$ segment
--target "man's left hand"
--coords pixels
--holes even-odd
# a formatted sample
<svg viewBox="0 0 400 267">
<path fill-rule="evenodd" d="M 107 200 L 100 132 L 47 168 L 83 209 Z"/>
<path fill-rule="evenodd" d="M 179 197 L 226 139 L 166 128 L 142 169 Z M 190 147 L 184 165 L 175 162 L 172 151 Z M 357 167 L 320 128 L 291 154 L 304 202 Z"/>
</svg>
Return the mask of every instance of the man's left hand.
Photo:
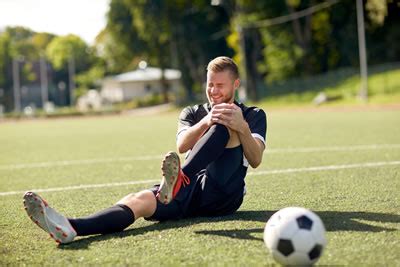
<svg viewBox="0 0 400 267">
<path fill-rule="evenodd" d="M 229 104 L 225 103 L 221 103 L 221 104 L 216 105 L 213 107 L 215 111 L 215 114 L 212 119 L 215 123 L 219 123 L 226 126 L 232 130 L 241 133 L 244 128 L 246 122 L 243 117 L 242 110 L 238 106 L 233 103 Z"/>
</svg>

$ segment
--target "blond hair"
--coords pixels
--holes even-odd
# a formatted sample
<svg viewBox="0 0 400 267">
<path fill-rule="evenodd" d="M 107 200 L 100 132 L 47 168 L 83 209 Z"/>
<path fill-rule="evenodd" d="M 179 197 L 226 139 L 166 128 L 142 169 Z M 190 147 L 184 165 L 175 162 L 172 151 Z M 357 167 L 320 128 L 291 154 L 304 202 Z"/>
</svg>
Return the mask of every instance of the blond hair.
<svg viewBox="0 0 400 267">
<path fill-rule="evenodd" d="M 219 72 L 223 72 L 224 71 L 229 70 L 233 76 L 234 80 L 239 78 L 239 74 L 238 67 L 234 61 L 231 58 L 223 56 L 219 56 L 221 57 L 217 57 L 210 61 L 207 67 L 207 71 Z"/>
</svg>

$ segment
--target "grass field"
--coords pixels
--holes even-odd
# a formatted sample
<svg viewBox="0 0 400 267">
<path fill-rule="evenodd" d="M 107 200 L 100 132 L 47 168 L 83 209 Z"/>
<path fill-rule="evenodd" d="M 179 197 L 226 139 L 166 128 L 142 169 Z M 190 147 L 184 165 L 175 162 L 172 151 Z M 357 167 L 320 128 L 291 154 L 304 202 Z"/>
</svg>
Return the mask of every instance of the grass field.
<svg viewBox="0 0 400 267">
<path fill-rule="evenodd" d="M 263 229 L 267 220 L 276 211 L 287 206 L 301 206 L 313 210 L 321 217 L 327 229 L 328 246 L 318 264 L 343 265 L 373 265 L 400 266 L 400 111 L 335 111 L 309 112 L 269 111 L 268 116 L 268 148 L 261 166 L 255 170 L 249 169 L 245 202 L 237 213 L 226 217 L 194 219 L 161 223 L 139 220 L 122 233 L 80 238 L 68 245 L 59 246 L 29 220 L 23 208 L 22 197 L 24 190 L 36 189 L 54 207 L 64 214 L 74 217 L 86 215 L 110 206 L 126 194 L 151 186 L 160 176 L 160 160 L 164 152 L 175 149 L 176 111 L 157 116 L 112 116 L 108 117 L 7 122 L 0 124 L 0 265 L 144 265 L 161 266 L 192 265 L 259 266 L 275 263 L 262 242 Z"/>
</svg>

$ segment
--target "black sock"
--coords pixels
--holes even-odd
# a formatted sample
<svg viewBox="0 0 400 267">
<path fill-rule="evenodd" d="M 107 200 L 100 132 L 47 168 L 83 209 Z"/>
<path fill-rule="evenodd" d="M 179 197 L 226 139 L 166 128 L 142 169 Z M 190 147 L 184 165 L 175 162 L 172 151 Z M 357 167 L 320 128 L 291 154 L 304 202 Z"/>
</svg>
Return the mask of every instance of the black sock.
<svg viewBox="0 0 400 267">
<path fill-rule="evenodd" d="M 135 218 L 133 211 L 127 206 L 123 204 L 118 204 L 90 216 L 82 218 L 68 219 L 72 226 L 76 231 L 78 236 L 90 235 L 97 234 L 104 234 L 118 232 L 123 230 L 134 222 Z"/>
<path fill-rule="evenodd" d="M 209 164 L 219 158 L 222 154 L 228 142 L 230 137 L 228 129 L 223 125 L 219 124 L 215 124 L 205 133 L 195 145 L 189 155 L 182 167 L 184 174 L 190 177 L 192 177 L 201 170 L 206 168 Z"/>
</svg>

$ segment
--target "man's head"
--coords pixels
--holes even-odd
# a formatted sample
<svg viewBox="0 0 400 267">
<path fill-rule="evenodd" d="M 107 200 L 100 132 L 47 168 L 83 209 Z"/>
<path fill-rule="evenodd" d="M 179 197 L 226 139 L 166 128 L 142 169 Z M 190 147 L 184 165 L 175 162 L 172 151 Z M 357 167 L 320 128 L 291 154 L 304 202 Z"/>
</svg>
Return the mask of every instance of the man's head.
<svg viewBox="0 0 400 267">
<path fill-rule="evenodd" d="M 240 83 L 239 77 L 238 68 L 236 64 L 231 58 L 225 57 L 217 57 L 209 62 L 207 69 L 207 86 L 206 91 L 207 97 L 209 101 L 212 106 L 217 104 L 224 103 L 232 103 L 234 100 L 235 90 L 239 87 Z"/>
</svg>

